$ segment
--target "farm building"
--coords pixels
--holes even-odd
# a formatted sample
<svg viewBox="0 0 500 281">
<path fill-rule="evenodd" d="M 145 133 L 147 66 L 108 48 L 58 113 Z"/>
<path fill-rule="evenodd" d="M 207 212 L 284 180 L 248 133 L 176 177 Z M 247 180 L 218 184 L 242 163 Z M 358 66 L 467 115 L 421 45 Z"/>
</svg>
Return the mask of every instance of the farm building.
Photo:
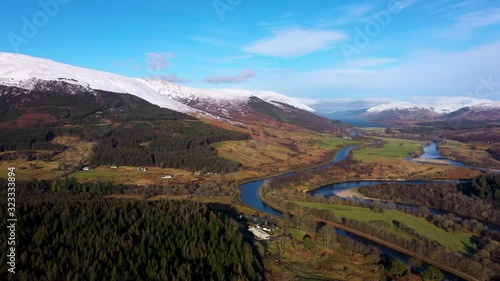
<svg viewBox="0 0 500 281">
<path fill-rule="evenodd" d="M 271 235 L 264 231 L 264 230 L 253 227 L 250 227 L 248 230 L 253 234 L 256 239 L 261 240 L 269 240 L 271 236 Z"/>
</svg>

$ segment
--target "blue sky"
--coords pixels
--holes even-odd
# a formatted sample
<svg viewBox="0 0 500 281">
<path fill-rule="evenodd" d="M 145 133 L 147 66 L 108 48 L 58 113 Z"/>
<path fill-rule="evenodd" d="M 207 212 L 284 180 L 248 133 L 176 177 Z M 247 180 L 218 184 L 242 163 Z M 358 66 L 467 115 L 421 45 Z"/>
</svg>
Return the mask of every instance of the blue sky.
<svg viewBox="0 0 500 281">
<path fill-rule="evenodd" d="M 272 90 L 301 99 L 320 111 L 326 112 L 350 108 L 354 109 L 396 100 L 425 103 L 480 99 L 500 101 L 500 0 L 432 0 L 336 1 L 328 0 L 302 1 L 224 0 L 104 1 L 52 0 L 30 1 L 5 0 L 0 15 L 0 51 L 22 53 L 88 68 L 112 72 L 132 77 L 152 77 L 164 79 L 194 87 L 215 87 Z"/>
</svg>

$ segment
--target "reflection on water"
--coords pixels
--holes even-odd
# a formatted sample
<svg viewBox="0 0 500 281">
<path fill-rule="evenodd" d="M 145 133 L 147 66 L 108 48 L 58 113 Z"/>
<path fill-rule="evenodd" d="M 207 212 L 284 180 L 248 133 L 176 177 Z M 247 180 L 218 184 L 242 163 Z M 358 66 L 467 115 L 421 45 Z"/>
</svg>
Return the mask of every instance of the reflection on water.
<svg viewBox="0 0 500 281">
<path fill-rule="evenodd" d="M 247 205 L 255 209 L 277 216 L 282 216 L 281 212 L 267 205 L 260 199 L 259 195 L 259 191 L 263 184 L 265 180 L 263 179 L 261 180 L 254 181 L 240 185 L 241 194 L 240 197 L 243 202 Z"/>
<path fill-rule="evenodd" d="M 259 191 L 263 185 L 266 180 L 274 177 L 270 177 L 270 178 L 258 180 L 246 183 L 239 186 L 241 191 L 240 198 L 243 203 L 251 207 L 260 211 L 266 212 L 272 215 L 278 216 L 282 216 L 281 212 L 267 205 L 263 202 L 259 196 Z M 307 170 L 308 171 L 324 169 L 334 163 L 342 161 L 355 146 L 351 146 L 340 150 L 336 155 L 334 159 L 329 163 L 322 166 Z M 276 177 L 285 177 L 293 175 L 297 173 L 294 172 L 283 175 Z"/>
<path fill-rule="evenodd" d="M 425 146 L 423 149 L 425 153 L 418 158 L 427 159 L 440 159 L 443 157 L 440 155 L 440 151 L 438 150 L 437 143 L 434 142 L 429 145 Z"/>
<path fill-rule="evenodd" d="M 500 170 L 495 169 L 491 169 L 473 166 L 442 157 L 436 142 L 432 142 L 431 144 L 427 145 L 423 148 L 424 154 L 415 159 L 410 158 L 406 160 L 414 162 L 417 161 L 422 163 L 429 162 L 427 163 L 439 164 L 450 165 L 458 167 L 465 167 L 478 170 L 480 171 L 487 172 L 500 173 Z"/>
<path fill-rule="evenodd" d="M 262 179 L 243 184 L 239 186 L 241 191 L 240 198 L 243 203 L 253 208 L 275 216 L 283 216 L 282 212 L 267 205 L 263 202 L 259 196 L 259 191 L 267 179 Z M 409 258 L 407 255 L 401 253 L 372 241 L 344 231 L 337 228 L 337 233 L 340 235 L 349 237 L 368 246 L 376 247 L 380 253 L 388 255 L 394 258 L 398 258 L 405 261 Z M 333 163 L 341 162 L 355 146 L 350 146 L 339 151 L 333 161 L 327 164 L 310 170 L 320 170 L 329 166 Z M 360 184 L 364 185 L 364 182 L 351 183 L 347 182 L 342 184 L 344 189 L 352 188 Z M 456 277 L 444 271 L 447 277 L 456 278 Z M 289 173 L 281 176 L 290 176 L 296 173 Z M 407 181 L 408 182 L 420 183 L 424 181 Z"/>
<path fill-rule="evenodd" d="M 454 183 L 458 185 L 459 181 L 453 180 L 413 180 L 399 181 L 367 180 L 365 181 L 361 181 L 343 182 L 326 185 L 314 190 L 308 192 L 309 195 L 313 197 L 321 195 L 325 198 L 336 196 L 340 192 L 351 189 L 367 186 L 379 185 L 383 183 L 392 184 L 415 184 L 438 183 Z M 417 210 L 422 207 L 419 205 L 400 203 L 392 203 L 393 205 Z M 437 215 L 445 215 L 450 213 L 450 212 L 438 209 L 427 207 L 427 210 L 431 213 Z M 500 226 L 489 222 L 478 220 L 484 225 L 488 227 L 488 229 L 495 230 L 500 232 Z M 374 200 L 366 199 L 354 199 L 370 203 L 376 202 Z M 470 218 L 455 214 L 454 215 L 464 220 Z M 376 200 L 381 202 L 388 207 L 387 204 L 390 201 L 380 200 Z"/>
</svg>

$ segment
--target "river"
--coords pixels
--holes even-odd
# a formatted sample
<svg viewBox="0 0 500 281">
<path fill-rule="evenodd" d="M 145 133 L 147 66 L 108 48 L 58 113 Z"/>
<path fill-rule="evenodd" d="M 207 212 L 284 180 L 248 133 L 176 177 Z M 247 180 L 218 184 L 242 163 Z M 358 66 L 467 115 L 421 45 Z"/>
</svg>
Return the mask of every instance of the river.
<svg viewBox="0 0 500 281">
<path fill-rule="evenodd" d="M 240 199 L 243 203 L 255 209 L 277 216 L 283 216 L 282 212 L 271 207 L 264 203 L 261 199 L 259 195 L 259 191 L 263 185 L 266 180 L 273 178 L 273 177 L 257 180 L 246 183 L 239 186 L 240 190 L 241 190 Z M 332 161 L 324 165 L 307 170 L 308 171 L 318 170 L 323 169 L 333 164 L 341 161 L 346 158 L 348 154 L 355 146 L 351 146 L 340 150 L 335 156 Z M 293 172 L 282 175 L 275 177 L 285 177 L 294 175 L 297 172 Z"/>
<path fill-rule="evenodd" d="M 438 145 L 435 141 L 423 147 L 424 154 L 416 158 L 407 158 L 408 161 L 422 163 L 430 163 L 435 164 L 450 165 L 460 167 L 464 167 L 479 170 L 485 172 L 500 173 L 500 170 L 469 165 L 443 157 L 440 152 Z"/>
<path fill-rule="evenodd" d="M 418 184 L 446 182 L 459 183 L 457 180 L 405 180 L 401 181 L 389 180 L 366 180 L 364 181 L 355 181 L 335 183 L 323 186 L 317 189 L 310 191 L 309 194 L 314 197 L 321 194 L 326 198 L 333 196 L 339 197 L 337 194 L 342 191 L 353 189 L 365 186 L 371 186 L 386 183 Z M 494 172 L 498 170 L 487 169 L 479 167 L 469 166 L 459 162 L 444 158 L 441 156 L 437 143 L 433 142 L 423 147 L 424 154 L 415 159 L 424 160 L 417 162 L 426 163 L 426 160 L 441 160 L 440 164 L 450 165 L 460 167 L 466 167 Z M 486 221 L 477 220 L 491 230 L 500 231 L 500 226 Z M 434 208 L 426 207 L 430 212 L 437 215 L 445 215 L 451 212 L 449 212 Z M 394 203 L 396 206 L 409 207 L 407 208 L 418 209 L 422 206 L 417 205 L 402 203 Z M 464 220 L 470 220 L 471 218 L 452 213 L 456 216 Z M 365 202 L 371 202 L 374 200 L 364 199 Z M 380 200 L 382 202 L 387 204 L 387 201 Z M 428 162 L 432 164 L 436 162 Z"/>
<path fill-rule="evenodd" d="M 259 196 L 259 192 L 266 180 L 273 178 L 274 177 L 268 177 L 270 178 L 261 179 L 242 184 L 239 187 L 241 191 L 240 200 L 245 204 L 260 211 L 273 215 L 282 217 L 283 213 L 278 210 L 271 207 L 264 203 Z M 365 245 L 377 248 L 379 253 L 387 255 L 393 258 L 396 258 L 408 262 L 409 256 L 377 243 L 354 234 L 343 231 L 344 230 L 337 229 L 337 235 L 346 236 Z M 307 170 L 307 171 L 323 169 L 346 158 L 348 154 L 355 146 L 352 146 L 341 149 L 330 163 Z M 459 280 L 461 279 L 445 271 L 444 272 L 447 278 Z M 290 176 L 295 174 L 296 172 L 285 174 L 279 176 Z"/>
</svg>

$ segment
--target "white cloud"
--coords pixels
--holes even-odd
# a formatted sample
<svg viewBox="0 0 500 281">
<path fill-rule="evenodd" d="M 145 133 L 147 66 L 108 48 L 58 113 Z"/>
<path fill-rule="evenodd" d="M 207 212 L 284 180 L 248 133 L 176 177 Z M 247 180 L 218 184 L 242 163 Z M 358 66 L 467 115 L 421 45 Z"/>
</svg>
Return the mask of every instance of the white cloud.
<svg viewBox="0 0 500 281">
<path fill-rule="evenodd" d="M 386 98 L 375 98 L 353 99 L 346 98 L 332 99 L 320 99 L 316 100 L 312 99 L 301 99 L 301 101 L 310 106 L 317 111 L 323 113 L 330 113 L 338 111 L 352 110 L 365 109 L 378 105 L 391 103 L 395 101 L 394 99 Z"/>
<path fill-rule="evenodd" d="M 161 80 L 179 84 L 182 83 L 186 83 L 190 81 L 190 80 L 182 78 L 181 78 L 175 74 L 169 74 L 167 75 L 163 74 L 159 74 L 151 77 L 153 79 L 157 80 Z"/>
<path fill-rule="evenodd" d="M 438 37 L 451 38 L 462 38 L 470 36 L 474 30 L 482 27 L 500 24 L 500 5 L 486 5 L 481 1 L 474 1 L 466 0 L 461 2 L 451 3 L 443 3 L 439 2 L 424 9 L 429 11 L 432 14 L 438 14 L 450 24 L 430 32 L 437 34 Z"/>
<path fill-rule="evenodd" d="M 205 78 L 204 82 L 211 84 L 236 84 L 245 82 L 247 79 L 256 76 L 256 73 L 252 70 L 247 69 L 249 70 L 244 70 L 239 73 L 238 75 L 232 76 L 213 76 Z"/>
<path fill-rule="evenodd" d="M 382 96 L 400 100 L 408 99 L 412 96 L 471 96 L 477 98 L 500 100 L 500 56 L 500 40 L 499 42 L 456 52 L 426 51 L 408 55 L 408 59 L 403 62 L 377 69 L 347 68 L 329 68 L 306 71 L 281 70 L 261 72 L 260 78 L 265 76 L 265 80 L 259 79 L 253 82 L 254 87 L 272 90 L 299 97 L 338 98 L 342 97 L 361 98 L 378 97 Z"/>
<path fill-rule="evenodd" d="M 367 68 L 372 67 L 381 66 L 397 61 L 396 59 L 392 58 L 366 58 L 362 59 L 358 59 L 350 60 L 346 65 L 352 68 Z"/>
<path fill-rule="evenodd" d="M 155 71 L 158 71 L 166 68 L 170 65 L 169 58 L 173 58 L 175 57 L 173 54 L 169 53 L 156 53 L 150 52 L 145 54 L 147 63 L 150 68 Z"/>
<path fill-rule="evenodd" d="M 320 19 L 319 24 L 321 26 L 343 25 L 351 23 L 356 23 L 365 21 L 369 18 L 368 13 L 374 8 L 370 5 L 366 4 L 359 4 L 355 5 L 347 5 L 339 8 L 332 11 L 328 12 L 326 16 Z"/>
<path fill-rule="evenodd" d="M 468 29 L 472 29 L 484 26 L 492 25 L 500 23 L 500 8 L 493 8 L 489 9 L 484 9 L 464 14 L 458 17 L 456 27 L 461 28 Z"/>
<path fill-rule="evenodd" d="M 471 97 L 459 96 L 449 96 L 445 97 L 441 96 L 431 96 L 433 97 L 425 96 L 414 96 L 410 98 L 413 103 L 426 106 L 431 107 L 434 111 L 442 113 L 448 113 L 459 109 L 465 107 L 480 104 L 492 102 L 491 100 Z"/>
<path fill-rule="evenodd" d="M 347 39 L 347 37 L 344 33 L 336 31 L 319 30 L 298 28 L 287 28 L 289 29 L 278 30 L 273 32 L 273 36 L 258 40 L 249 45 L 244 47 L 242 51 L 266 56 L 281 57 L 299 57 L 320 50 L 327 49 L 336 43 Z"/>
<path fill-rule="evenodd" d="M 405 9 L 413 5 L 419 1 L 417 0 L 398 0 L 400 1 L 396 1 L 390 2 L 391 8 L 391 9 L 400 11 Z"/>
<path fill-rule="evenodd" d="M 235 56 L 220 58 L 213 58 L 207 59 L 204 61 L 211 63 L 220 63 L 222 64 L 233 63 L 240 60 L 244 60 L 252 58 L 252 55 L 246 54 L 248 55 L 243 55 Z"/>
<path fill-rule="evenodd" d="M 201 43 L 204 43 L 219 47 L 226 47 L 230 45 L 228 42 L 214 38 L 201 36 L 192 36 L 188 38 L 190 39 Z"/>
</svg>

